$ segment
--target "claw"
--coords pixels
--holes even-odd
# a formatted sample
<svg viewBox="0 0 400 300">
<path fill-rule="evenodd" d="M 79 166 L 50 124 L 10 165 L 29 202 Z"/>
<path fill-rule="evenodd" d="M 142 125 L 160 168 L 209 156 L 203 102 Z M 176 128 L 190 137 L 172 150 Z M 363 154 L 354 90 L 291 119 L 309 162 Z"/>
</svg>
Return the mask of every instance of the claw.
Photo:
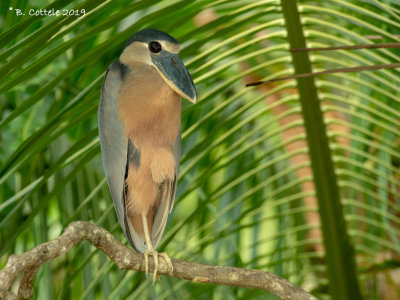
<svg viewBox="0 0 400 300">
<path fill-rule="evenodd" d="M 153 285 L 155 284 L 158 273 L 159 263 L 158 256 L 163 257 L 170 270 L 171 274 L 173 271 L 173 266 L 171 261 L 167 254 L 168 253 L 158 253 L 157 251 L 151 250 L 149 250 L 144 252 L 145 261 L 146 279 L 148 275 L 149 266 L 148 265 L 148 257 L 149 255 L 153 256 L 154 262 L 153 278 L 152 279 Z"/>
<path fill-rule="evenodd" d="M 174 269 L 173 266 L 173 265 L 170 258 L 169 257 L 167 253 L 159 253 L 158 255 L 164 258 L 164 259 L 170 270 L 170 273 L 172 273 Z"/>
</svg>

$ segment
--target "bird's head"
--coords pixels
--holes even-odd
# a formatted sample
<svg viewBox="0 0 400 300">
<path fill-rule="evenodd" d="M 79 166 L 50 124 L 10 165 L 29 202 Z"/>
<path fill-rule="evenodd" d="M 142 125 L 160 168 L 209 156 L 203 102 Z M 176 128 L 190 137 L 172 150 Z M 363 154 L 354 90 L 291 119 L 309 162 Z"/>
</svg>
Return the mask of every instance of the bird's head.
<svg viewBox="0 0 400 300">
<path fill-rule="evenodd" d="M 165 82 L 178 94 L 193 103 L 196 103 L 197 96 L 193 81 L 188 71 L 179 56 L 180 49 L 180 45 L 177 40 L 162 31 L 151 29 L 144 29 L 134 34 L 128 41 L 120 58 L 121 62 L 135 62 L 144 63 L 153 66 L 158 72 Z"/>
</svg>

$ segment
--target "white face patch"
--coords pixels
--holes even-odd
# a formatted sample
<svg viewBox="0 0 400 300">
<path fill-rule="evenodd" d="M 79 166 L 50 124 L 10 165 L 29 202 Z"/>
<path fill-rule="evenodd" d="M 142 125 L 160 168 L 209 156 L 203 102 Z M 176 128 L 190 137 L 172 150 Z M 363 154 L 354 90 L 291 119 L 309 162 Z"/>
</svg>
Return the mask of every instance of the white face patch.
<svg viewBox="0 0 400 300">
<path fill-rule="evenodd" d="M 181 45 L 172 43 L 165 41 L 157 41 L 161 44 L 162 48 L 163 49 L 169 52 L 174 54 L 178 54 L 180 51 L 180 46 Z"/>
<path fill-rule="evenodd" d="M 151 58 L 149 49 L 147 44 L 142 42 L 134 42 L 127 47 L 126 47 L 120 57 L 120 61 L 126 65 L 130 65 L 134 63 L 144 63 L 149 65 L 153 65 Z"/>
<path fill-rule="evenodd" d="M 134 42 L 127 47 L 126 47 L 120 57 L 120 61 L 125 64 L 129 65 L 131 63 L 144 63 L 152 66 L 154 65 L 151 58 L 151 53 L 149 49 L 149 44 L 142 42 Z M 167 41 L 161 40 L 154 40 L 161 44 L 161 51 L 165 51 L 169 52 L 173 54 L 178 54 L 180 51 L 180 45 L 178 44 L 171 43 Z"/>
</svg>

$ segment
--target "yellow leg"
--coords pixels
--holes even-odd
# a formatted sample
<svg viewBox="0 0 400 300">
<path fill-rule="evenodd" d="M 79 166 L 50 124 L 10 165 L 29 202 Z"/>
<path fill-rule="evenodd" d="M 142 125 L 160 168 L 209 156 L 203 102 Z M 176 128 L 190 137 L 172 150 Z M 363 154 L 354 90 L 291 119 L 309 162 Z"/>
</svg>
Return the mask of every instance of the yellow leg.
<svg viewBox="0 0 400 300">
<path fill-rule="evenodd" d="M 171 270 L 172 273 L 173 269 L 173 266 L 171 261 L 167 254 L 168 253 L 158 253 L 153 247 L 150 236 L 148 228 L 147 220 L 147 216 L 144 214 L 142 214 L 142 219 L 146 244 L 147 248 L 145 252 L 144 251 L 146 278 L 148 275 L 148 256 L 152 254 L 154 261 L 153 281 L 153 285 L 155 284 L 157 272 L 158 270 L 158 256 L 159 256 L 163 257 Z"/>
</svg>

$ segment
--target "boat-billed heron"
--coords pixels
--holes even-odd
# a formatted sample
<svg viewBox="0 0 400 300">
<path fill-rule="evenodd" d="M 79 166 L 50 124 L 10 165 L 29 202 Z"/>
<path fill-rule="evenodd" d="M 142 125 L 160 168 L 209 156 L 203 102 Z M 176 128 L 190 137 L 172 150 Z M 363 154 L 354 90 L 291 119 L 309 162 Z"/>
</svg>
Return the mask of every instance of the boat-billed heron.
<svg viewBox="0 0 400 300">
<path fill-rule="evenodd" d="M 98 114 L 98 119 L 103 165 L 119 222 L 127 238 L 134 249 L 143 253 L 145 257 L 146 275 L 148 274 L 148 255 L 153 256 L 155 267 L 153 274 L 153 284 L 154 284 L 158 268 L 158 256 L 163 256 L 172 271 L 173 267 L 171 261 L 166 253 L 157 253 L 155 249 L 161 238 L 170 212 L 173 206 L 176 190 L 179 165 L 181 138 L 181 101 L 182 97 L 194 103 L 196 102 L 196 90 L 190 75 L 179 56 L 180 46 L 177 40 L 163 32 L 151 29 L 145 29 L 134 34 L 128 41 L 119 58 L 109 66 L 102 88 Z"/>
</svg>

